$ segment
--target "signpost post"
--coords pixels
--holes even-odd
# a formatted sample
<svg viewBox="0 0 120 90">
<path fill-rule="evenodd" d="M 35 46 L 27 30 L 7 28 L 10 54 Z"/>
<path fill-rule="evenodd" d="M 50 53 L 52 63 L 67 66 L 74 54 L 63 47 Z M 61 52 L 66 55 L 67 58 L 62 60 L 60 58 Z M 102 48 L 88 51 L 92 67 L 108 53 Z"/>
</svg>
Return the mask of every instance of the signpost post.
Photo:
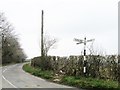
<svg viewBox="0 0 120 90">
<path fill-rule="evenodd" d="M 84 60 L 83 65 L 84 63 L 83 68 L 83 72 L 85 76 L 86 74 L 86 68 L 87 64 L 86 55 L 86 44 L 87 42 L 91 42 L 95 40 L 95 39 L 86 40 L 86 36 L 84 39 L 85 40 L 77 39 L 75 37 L 74 41 L 78 42 L 75 44 L 82 44 L 83 42 L 84 46 Z"/>
</svg>

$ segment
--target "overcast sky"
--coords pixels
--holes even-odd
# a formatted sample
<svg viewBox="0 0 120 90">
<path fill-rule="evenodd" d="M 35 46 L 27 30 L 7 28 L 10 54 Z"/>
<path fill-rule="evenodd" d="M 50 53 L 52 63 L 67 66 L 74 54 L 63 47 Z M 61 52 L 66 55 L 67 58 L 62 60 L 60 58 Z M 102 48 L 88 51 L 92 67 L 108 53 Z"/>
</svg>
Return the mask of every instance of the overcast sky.
<svg viewBox="0 0 120 90">
<path fill-rule="evenodd" d="M 19 38 L 20 42 L 21 45 L 28 57 L 29 58 L 35 57 L 40 55 L 40 40 L 41 20 L 41 10 L 44 10 L 44 31 L 52 37 L 58 38 L 58 42 L 55 48 L 56 49 L 51 49 L 48 54 L 51 55 L 69 56 L 70 55 L 80 55 L 82 50 L 83 50 L 83 45 L 76 45 L 76 42 L 73 41 L 74 37 L 75 38 L 83 39 L 86 35 L 87 39 L 91 39 L 94 38 L 95 40 L 93 44 L 94 48 L 100 52 L 104 52 L 107 54 L 117 54 L 118 50 L 118 1 L 120 0 L 0 0 L 0 11 L 5 13 L 5 15 L 10 23 L 15 27 L 15 31 Z M 90 43 L 86 46 L 89 47 L 93 43 Z"/>
</svg>

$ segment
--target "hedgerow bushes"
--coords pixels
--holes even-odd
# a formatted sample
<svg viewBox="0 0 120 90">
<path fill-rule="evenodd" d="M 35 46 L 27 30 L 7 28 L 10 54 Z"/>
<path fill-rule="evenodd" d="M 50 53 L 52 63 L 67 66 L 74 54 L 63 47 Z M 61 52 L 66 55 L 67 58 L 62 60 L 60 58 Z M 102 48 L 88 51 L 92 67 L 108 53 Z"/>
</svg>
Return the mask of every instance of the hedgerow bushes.
<svg viewBox="0 0 120 90">
<path fill-rule="evenodd" d="M 56 74 L 61 74 L 73 76 L 84 76 L 83 69 L 83 57 L 82 55 L 80 56 L 74 56 L 66 57 L 52 56 L 48 56 L 44 58 L 44 61 L 41 60 L 41 57 L 36 57 L 32 59 L 31 64 L 32 66 L 37 67 L 42 67 L 44 64 L 44 69 L 47 70 L 54 70 L 52 71 Z M 117 80 L 118 78 L 118 67 L 117 69 L 118 65 L 118 57 L 115 55 L 106 56 L 92 55 L 88 55 L 87 58 L 87 75 L 85 76 L 90 77 L 102 79 L 109 80 L 107 79 Z"/>
<path fill-rule="evenodd" d="M 109 80 L 107 80 L 95 78 L 87 77 L 75 76 L 63 75 L 58 77 L 60 78 L 57 78 L 57 82 L 55 79 L 56 79 L 56 76 L 53 72 L 53 70 L 43 70 L 39 67 L 34 67 L 29 64 L 25 64 L 23 67 L 23 71 L 24 70 L 27 72 L 31 73 L 33 75 L 46 79 L 50 81 L 56 82 L 58 83 L 72 86 L 80 88 L 85 88 L 85 90 L 90 90 L 88 89 L 92 88 L 92 90 L 100 90 L 98 89 L 103 90 L 112 90 L 116 89 L 114 90 L 119 90 L 117 81 Z"/>
</svg>

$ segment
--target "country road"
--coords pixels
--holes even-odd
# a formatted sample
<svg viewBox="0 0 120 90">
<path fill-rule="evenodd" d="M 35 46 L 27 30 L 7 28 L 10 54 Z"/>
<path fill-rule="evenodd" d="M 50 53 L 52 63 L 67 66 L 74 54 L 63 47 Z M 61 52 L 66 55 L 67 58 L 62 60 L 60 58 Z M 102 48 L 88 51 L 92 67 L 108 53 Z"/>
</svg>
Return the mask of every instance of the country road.
<svg viewBox="0 0 120 90">
<path fill-rule="evenodd" d="M 22 68 L 23 64 L 16 64 L 14 65 L 7 66 L 0 68 L 1 70 L 2 68 L 2 88 L 70 88 L 68 89 L 72 88 L 73 90 L 73 87 L 62 85 L 50 82 L 40 78 L 34 76 L 29 74 L 22 70 Z M 79 90 L 75 88 L 74 90 Z"/>
</svg>

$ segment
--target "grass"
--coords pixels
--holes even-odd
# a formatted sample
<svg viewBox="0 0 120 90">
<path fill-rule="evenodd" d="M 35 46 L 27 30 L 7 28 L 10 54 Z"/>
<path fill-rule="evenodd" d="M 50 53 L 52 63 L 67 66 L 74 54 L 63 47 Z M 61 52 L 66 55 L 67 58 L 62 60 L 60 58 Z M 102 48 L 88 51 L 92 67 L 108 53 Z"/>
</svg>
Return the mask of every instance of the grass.
<svg viewBox="0 0 120 90">
<path fill-rule="evenodd" d="M 118 88 L 118 82 L 116 81 L 109 80 L 105 80 L 94 78 L 92 78 L 88 77 L 89 78 L 82 77 L 68 76 L 63 76 L 60 82 L 56 82 L 59 83 L 67 85 L 74 86 L 80 88 L 109 88 L 113 90 L 113 88 L 119 89 L 120 90 L 120 88 Z M 23 67 L 24 70 L 29 73 L 36 76 L 44 78 L 49 80 L 53 80 L 54 78 L 53 71 L 43 71 L 39 68 L 35 68 L 29 65 L 30 64 L 25 64 Z"/>
<path fill-rule="evenodd" d="M 44 71 L 43 71 L 39 68 L 34 68 L 28 64 L 26 64 L 23 66 L 23 70 L 24 70 L 29 73 L 33 75 L 47 79 L 52 79 L 53 77 L 53 72 L 51 71 L 46 71 L 48 70 Z"/>
<path fill-rule="evenodd" d="M 64 78 L 62 80 L 63 83 L 68 85 L 75 86 L 81 88 L 118 88 L 118 82 L 117 81 L 107 80 L 106 81 L 101 79 L 92 78 L 88 77 L 90 78 L 81 77 L 69 76 L 64 76 Z"/>
</svg>

